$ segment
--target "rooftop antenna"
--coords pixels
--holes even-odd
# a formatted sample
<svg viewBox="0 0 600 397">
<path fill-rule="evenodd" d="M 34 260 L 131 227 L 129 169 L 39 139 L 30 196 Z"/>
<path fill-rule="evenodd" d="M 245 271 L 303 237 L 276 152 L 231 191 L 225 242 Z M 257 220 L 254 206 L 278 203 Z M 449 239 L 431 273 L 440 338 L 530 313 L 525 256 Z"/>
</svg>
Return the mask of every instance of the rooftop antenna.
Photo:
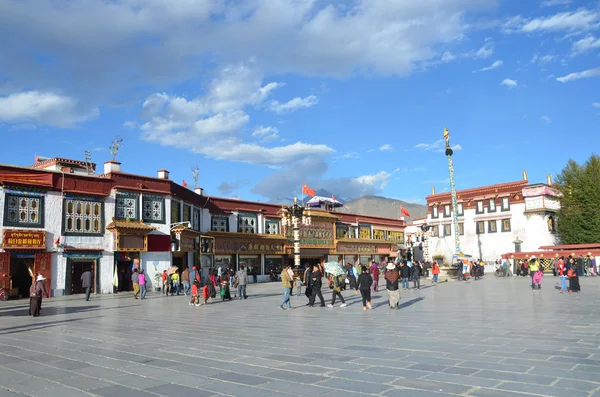
<svg viewBox="0 0 600 397">
<path fill-rule="evenodd" d="M 123 138 L 118 136 L 116 136 L 109 147 L 109 152 L 112 154 L 113 158 L 113 162 L 114 161 L 116 160 L 116 156 L 119 150 L 122 145 Z"/>
<path fill-rule="evenodd" d="M 86 165 L 87 174 L 89 175 L 93 175 L 94 171 L 93 170 L 91 153 L 87 150 L 84 150 L 84 154 Z"/>
<path fill-rule="evenodd" d="M 194 182 L 194 188 L 196 188 L 198 183 L 199 173 L 199 168 L 197 164 L 191 166 L 191 169 Z"/>
</svg>

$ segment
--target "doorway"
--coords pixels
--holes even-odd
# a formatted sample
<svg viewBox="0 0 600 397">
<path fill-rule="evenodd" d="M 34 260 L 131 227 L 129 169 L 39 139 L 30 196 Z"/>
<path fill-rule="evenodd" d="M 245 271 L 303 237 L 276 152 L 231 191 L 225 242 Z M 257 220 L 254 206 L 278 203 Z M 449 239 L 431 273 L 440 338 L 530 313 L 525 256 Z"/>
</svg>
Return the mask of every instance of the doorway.
<svg viewBox="0 0 600 397">
<path fill-rule="evenodd" d="M 133 286 L 131 280 L 133 264 L 133 260 L 117 260 L 118 284 L 118 292 L 127 292 L 133 290 Z"/>
<path fill-rule="evenodd" d="M 12 287 L 15 291 L 15 295 L 19 298 L 29 298 L 29 291 L 32 284 L 32 278 L 30 271 L 33 273 L 34 269 L 34 257 L 19 257 L 11 256 L 10 271 L 10 275 L 12 282 Z"/>
<path fill-rule="evenodd" d="M 82 289 L 81 277 L 84 272 L 88 270 L 92 271 L 93 279 L 92 284 L 91 293 L 95 293 L 95 265 L 95 261 L 85 260 L 69 260 L 67 274 L 69 278 L 67 285 L 68 290 L 67 294 L 70 295 L 77 294 L 81 294 L 85 292 L 83 288 Z"/>
</svg>

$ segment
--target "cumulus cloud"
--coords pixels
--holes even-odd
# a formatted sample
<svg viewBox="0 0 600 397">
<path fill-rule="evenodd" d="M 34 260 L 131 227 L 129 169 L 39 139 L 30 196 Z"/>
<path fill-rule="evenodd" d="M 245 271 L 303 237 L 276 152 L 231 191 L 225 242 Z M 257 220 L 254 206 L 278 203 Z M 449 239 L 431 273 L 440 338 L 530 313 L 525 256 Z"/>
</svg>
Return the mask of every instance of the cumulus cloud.
<svg viewBox="0 0 600 397">
<path fill-rule="evenodd" d="M 266 127 L 261 125 L 255 128 L 251 136 L 257 138 L 264 142 L 267 141 L 271 141 L 280 139 L 278 129 L 274 127 L 270 126 Z"/>
<path fill-rule="evenodd" d="M 565 76 L 557 78 L 557 81 L 564 83 L 581 79 L 595 77 L 600 76 L 600 67 L 596 68 L 590 69 L 580 72 L 571 73 Z"/>
<path fill-rule="evenodd" d="M 540 117 L 540 119 L 543 123 L 548 124 L 552 123 L 551 122 L 551 120 L 549 116 L 545 115 L 544 115 Z"/>
<path fill-rule="evenodd" d="M 293 112 L 299 109 L 312 107 L 318 103 L 318 98 L 313 95 L 303 98 L 297 97 L 285 103 L 281 103 L 275 100 L 271 101 L 268 106 L 268 109 L 276 113 L 288 113 Z"/>
<path fill-rule="evenodd" d="M 518 84 L 516 80 L 511 80 L 513 79 L 505 78 L 500 84 L 507 87 L 512 88 L 516 87 Z"/>
<path fill-rule="evenodd" d="M 57 127 L 66 128 L 72 127 L 79 123 L 95 118 L 100 114 L 98 108 L 87 109 L 83 108 L 76 99 L 50 92 L 27 91 L 11 94 L 0 98 L 0 121 L 15 123 L 20 123 L 27 122 Z"/>
<path fill-rule="evenodd" d="M 590 51 L 596 49 L 600 48 L 600 39 L 593 36 L 588 36 L 573 43 L 571 51 L 572 52 L 572 56 L 576 56 Z"/>
<path fill-rule="evenodd" d="M 453 53 L 446 51 L 448 52 L 444 52 L 441 58 L 441 61 L 445 63 L 451 62 L 452 61 L 456 59 L 456 56 L 452 54 Z"/>
<path fill-rule="evenodd" d="M 540 32 L 563 32 L 578 33 L 587 31 L 597 28 L 600 21 L 600 12 L 588 10 L 583 8 L 575 11 L 557 13 L 557 14 L 546 17 L 532 18 L 524 18 L 520 16 L 511 17 L 505 24 L 503 29 L 507 32 L 531 33 Z"/>
<path fill-rule="evenodd" d="M 501 60 L 497 60 L 499 61 L 495 61 L 491 66 L 482 68 L 483 69 L 475 70 L 472 72 L 475 73 L 493 70 L 498 68 L 502 66 L 503 65 L 503 61 Z"/>
</svg>

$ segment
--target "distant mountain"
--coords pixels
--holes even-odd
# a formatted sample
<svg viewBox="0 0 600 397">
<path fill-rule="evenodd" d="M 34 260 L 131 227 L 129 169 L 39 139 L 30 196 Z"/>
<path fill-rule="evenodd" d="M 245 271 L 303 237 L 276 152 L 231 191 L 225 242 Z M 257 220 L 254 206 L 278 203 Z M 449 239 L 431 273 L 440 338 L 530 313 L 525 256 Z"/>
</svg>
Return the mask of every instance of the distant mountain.
<svg viewBox="0 0 600 397">
<path fill-rule="evenodd" d="M 411 217 L 404 217 L 407 222 L 413 219 L 425 217 L 427 213 L 427 209 L 425 205 L 403 202 L 405 201 L 370 195 L 366 195 L 343 204 L 344 207 L 336 209 L 336 212 L 341 212 L 397 219 L 403 216 L 400 212 L 401 205 L 410 213 Z"/>
</svg>

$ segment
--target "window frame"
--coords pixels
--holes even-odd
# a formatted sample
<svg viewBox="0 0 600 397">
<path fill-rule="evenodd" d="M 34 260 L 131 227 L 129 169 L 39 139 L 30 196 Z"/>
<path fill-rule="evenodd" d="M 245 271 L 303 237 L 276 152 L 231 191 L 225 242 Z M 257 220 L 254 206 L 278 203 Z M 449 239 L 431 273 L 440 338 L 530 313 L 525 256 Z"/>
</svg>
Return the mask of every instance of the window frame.
<svg viewBox="0 0 600 397">
<path fill-rule="evenodd" d="M 484 200 L 477 200 L 475 206 L 476 214 L 484 214 L 485 212 Z"/>
<path fill-rule="evenodd" d="M 366 225 L 366 224 L 364 225 L 359 225 L 358 230 L 358 238 L 361 239 L 372 239 L 372 229 L 371 225 Z M 369 231 L 369 237 L 362 237 L 362 233 L 361 233 L 363 229 L 368 229 Z"/>
<path fill-rule="evenodd" d="M 457 208 L 458 216 L 464 216 L 464 204 L 462 203 L 457 203 Z"/>
<path fill-rule="evenodd" d="M 509 218 L 505 219 L 503 219 L 501 220 L 502 224 L 502 232 L 511 232 L 511 219 Z M 508 228 L 505 228 L 505 222 L 508 222 Z"/>
<path fill-rule="evenodd" d="M 350 227 L 342 224 L 336 224 L 336 237 L 337 239 L 344 238 L 353 238 L 351 237 L 350 236 Z M 340 235 L 339 231 L 345 231 L 345 235 Z"/>
<path fill-rule="evenodd" d="M 444 237 L 451 236 L 452 236 L 452 224 L 444 224 L 443 227 L 443 233 Z"/>
<path fill-rule="evenodd" d="M 230 227 L 229 222 L 230 220 L 228 215 L 215 215 L 211 214 L 211 231 L 223 232 L 223 230 L 215 230 L 213 222 L 218 219 L 224 219 L 225 221 L 225 228 L 224 232 L 228 232 L 230 231 Z"/>
<path fill-rule="evenodd" d="M 92 198 L 84 197 L 63 197 L 62 211 L 61 230 L 63 236 L 103 236 L 105 232 L 105 225 L 104 202 L 101 200 L 97 200 Z M 84 202 L 99 203 L 100 205 L 100 231 L 96 233 L 76 232 L 71 232 L 66 230 L 67 224 L 67 200 L 74 201 Z"/>
<path fill-rule="evenodd" d="M 117 192 L 115 198 L 115 209 L 114 218 L 120 220 L 125 220 L 129 219 L 138 221 L 141 217 L 140 206 L 140 194 L 131 192 Z M 131 218 L 125 217 L 118 217 L 118 209 L 119 205 L 118 203 L 119 199 L 134 199 L 135 207 L 135 216 Z"/>
<path fill-rule="evenodd" d="M 143 222 L 148 223 L 166 224 L 166 218 L 165 209 L 166 211 L 165 197 L 160 195 L 144 194 L 143 193 L 142 198 L 141 217 Z M 148 202 L 152 203 L 159 200 L 157 199 L 161 199 L 161 210 L 162 218 L 161 220 L 149 219 L 144 217 L 144 204 Z"/>
<path fill-rule="evenodd" d="M 459 222 L 458 225 L 458 231 L 460 236 L 464 235 L 464 222 Z"/>
<path fill-rule="evenodd" d="M 432 225 L 431 228 L 431 233 L 432 237 L 436 237 L 438 238 L 440 237 L 439 232 L 439 226 L 441 225 Z"/>
<path fill-rule="evenodd" d="M 495 198 L 492 198 L 488 199 L 488 213 L 493 213 L 497 212 L 497 207 L 496 203 Z M 492 209 L 492 205 L 493 203 L 493 207 Z"/>
<path fill-rule="evenodd" d="M 4 207 L 4 211 L 3 226 L 6 227 L 31 228 L 34 229 L 43 229 L 45 226 L 45 195 L 28 195 L 25 193 L 17 193 L 19 192 L 11 193 L 6 192 L 4 199 L 5 203 Z M 8 202 L 10 197 L 16 197 L 18 201 L 20 198 L 33 199 L 39 199 L 38 218 L 39 222 L 34 224 L 35 223 L 26 223 L 12 222 L 8 220 Z"/>
<path fill-rule="evenodd" d="M 201 210 L 198 208 L 194 207 L 192 210 L 191 221 L 192 229 L 196 231 L 200 231 L 201 229 Z M 196 214 L 198 215 L 196 221 Z"/>
<path fill-rule="evenodd" d="M 501 201 L 501 211 L 504 212 L 510 211 L 510 197 L 503 197 Z M 506 207 L 504 205 L 505 199 L 507 204 Z"/>
<path fill-rule="evenodd" d="M 444 218 L 448 218 L 451 217 L 451 205 L 449 204 L 445 204 L 443 207 L 443 216 Z"/>
<path fill-rule="evenodd" d="M 437 205 L 432 205 L 432 218 L 434 219 L 438 219 L 439 217 L 439 206 Z"/>
<path fill-rule="evenodd" d="M 281 229 L 280 221 L 276 219 L 265 219 L 265 225 L 264 234 L 275 235 L 281 235 L 282 230 Z M 269 224 L 274 225 L 272 224 L 276 224 L 277 226 L 277 233 L 268 233 L 268 226 Z"/>
<path fill-rule="evenodd" d="M 488 233 L 497 233 L 498 231 L 497 224 L 497 220 L 488 220 Z M 494 230 L 492 230 L 492 225 L 494 225 Z"/>
<path fill-rule="evenodd" d="M 237 220 L 237 225 L 238 227 L 237 232 L 239 233 L 254 234 L 258 234 L 259 231 L 258 226 L 258 216 L 257 214 L 249 213 L 238 213 Z M 254 226 L 253 227 L 254 231 L 252 232 L 245 231 L 241 231 L 241 224 L 243 216 L 245 218 L 253 218 L 254 222 Z"/>
<path fill-rule="evenodd" d="M 192 217 L 192 206 L 188 204 L 184 203 L 183 202 L 182 208 L 181 221 L 184 222 L 190 222 L 191 225 Z M 187 209 L 188 218 L 186 221 L 186 210 Z"/>
<path fill-rule="evenodd" d="M 182 216 L 181 211 L 182 205 L 182 201 L 178 200 L 171 199 L 170 206 L 171 224 L 181 222 Z M 177 219 L 174 219 L 173 215 L 174 213 L 174 207 L 177 207 Z"/>
<path fill-rule="evenodd" d="M 485 234 L 485 229 L 486 231 L 485 225 L 485 221 L 476 221 L 476 234 Z M 480 228 L 480 225 L 482 225 L 482 228 Z"/>
</svg>

